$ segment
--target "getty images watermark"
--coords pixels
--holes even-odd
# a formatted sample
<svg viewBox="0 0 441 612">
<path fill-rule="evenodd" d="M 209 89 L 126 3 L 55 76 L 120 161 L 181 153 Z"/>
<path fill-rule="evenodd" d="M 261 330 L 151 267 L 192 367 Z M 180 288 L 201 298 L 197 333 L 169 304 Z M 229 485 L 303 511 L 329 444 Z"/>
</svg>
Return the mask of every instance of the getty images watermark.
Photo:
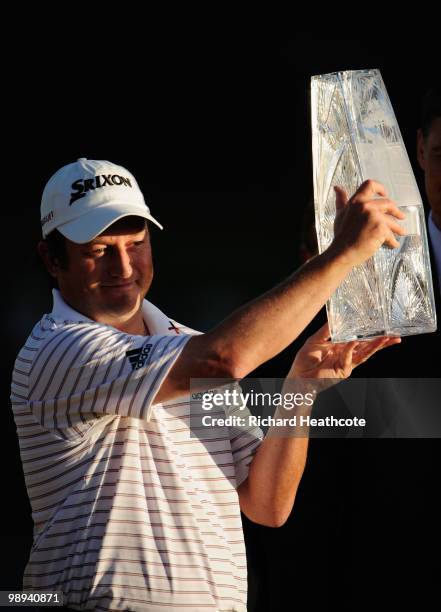
<svg viewBox="0 0 441 612">
<path fill-rule="evenodd" d="M 298 393 L 286 392 L 282 393 L 256 392 L 252 391 L 244 393 L 236 389 L 226 389 L 220 391 L 212 390 L 201 393 L 201 402 L 202 410 L 211 412 L 216 408 L 221 407 L 229 411 L 239 411 L 239 414 L 227 414 L 223 412 L 221 417 L 210 414 L 202 415 L 202 425 L 209 427 L 225 426 L 230 427 L 266 427 L 270 426 L 279 427 L 313 427 L 317 426 L 338 427 L 366 426 L 366 420 L 358 417 L 348 418 L 337 418 L 331 415 L 323 418 L 314 418 L 309 414 L 295 414 L 297 408 L 312 408 L 316 396 L 315 392 Z M 284 416 L 280 413 L 276 416 L 270 416 L 254 415 L 249 412 L 249 408 L 262 407 L 282 408 L 285 414 L 293 410 L 292 416 Z"/>
<path fill-rule="evenodd" d="M 227 427 L 250 432 L 258 428 L 264 431 L 270 430 L 271 435 L 292 436 L 300 436 L 311 435 L 311 427 L 319 432 L 324 430 L 343 429 L 347 432 L 352 429 L 366 427 L 366 418 L 356 415 L 341 416 L 332 414 L 321 416 L 313 413 L 314 406 L 319 393 L 335 384 L 335 381 L 296 380 L 288 382 L 280 379 L 255 379 L 240 382 L 203 380 L 193 381 L 191 397 L 191 431 L 193 436 L 202 437 L 214 437 L 219 434 L 220 428 Z"/>
<path fill-rule="evenodd" d="M 271 435 L 287 437 L 329 437 L 333 438 L 358 437 L 441 437 L 441 412 L 439 408 L 439 397 L 441 390 L 441 379 L 350 379 L 342 381 L 336 380 L 298 379 L 292 380 L 260 378 L 240 381 L 193 379 L 191 384 L 190 427 L 192 437 L 207 438 L 221 438 L 224 427 L 238 429 L 238 434 L 260 430 Z"/>
</svg>

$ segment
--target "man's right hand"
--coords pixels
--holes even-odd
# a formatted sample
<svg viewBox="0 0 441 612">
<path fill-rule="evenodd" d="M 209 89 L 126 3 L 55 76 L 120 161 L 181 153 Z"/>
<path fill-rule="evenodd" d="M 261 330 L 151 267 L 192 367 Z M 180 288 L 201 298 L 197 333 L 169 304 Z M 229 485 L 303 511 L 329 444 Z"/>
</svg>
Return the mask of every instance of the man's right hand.
<svg viewBox="0 0 441 612">
<path fill-rule="evenodd" d="M 351 266 L 359 265 L 369 258 L 384 244 L 392 248 L 396 248 L 400 245 L 394 234 L 403 236 L 407 233 L 402 226 L 397 223 L 397 219 L 402 220 L 406 217 L 393 201 L 389 200 L 384 185 L 372 180 L 366 180 L 349 200 L 343 188 L 335 187 L 337 212 L 335 222 L 335 236 L 329 250 L 345 258 Z"/>
</svg>

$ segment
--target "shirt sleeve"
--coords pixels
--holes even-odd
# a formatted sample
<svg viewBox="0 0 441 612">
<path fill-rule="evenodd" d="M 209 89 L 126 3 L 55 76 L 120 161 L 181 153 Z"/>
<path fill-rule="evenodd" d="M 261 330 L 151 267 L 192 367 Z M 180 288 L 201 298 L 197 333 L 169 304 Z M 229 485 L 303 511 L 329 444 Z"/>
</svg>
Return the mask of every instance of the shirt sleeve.
<svg viewBox="0 0 441 612">
<path fill-rule="evenodd" d="M 161 385 L 189 339 L 191 335 L 176 335 L 132 336 L 109 327 L 91 323 L 66 325 L 51 333 L 34 355 L 28 377 L 28 401 L 33 414 L 43 427 L 58 430 L 75 427 L 80 431 L 82 425 L 103 415 L 115 415 L 150 420 L 155 397 Z"/>
</svg>

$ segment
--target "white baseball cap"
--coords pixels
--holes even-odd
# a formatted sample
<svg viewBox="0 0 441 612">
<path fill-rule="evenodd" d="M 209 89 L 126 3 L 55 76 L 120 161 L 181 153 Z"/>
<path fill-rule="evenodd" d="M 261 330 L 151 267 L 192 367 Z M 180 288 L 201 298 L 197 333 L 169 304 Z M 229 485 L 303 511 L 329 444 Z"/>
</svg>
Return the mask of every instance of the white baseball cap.
<svg viewBox="0 0 441 612">
<path fill-rule="evenodd" d="M 82 244 L 90 241 L 112 224 L 123 217 L 135 215 L 150 220 L 163 230 L 162 225 L 152 216 L 134 176 L 123 167 L 104 160 L 90 160 L 86 158 L 81 158 L 74 162 L 62 167 L 50 178 L 43 192 L 41 206 L 41 220 L 43 239 L 56 228 L 71 241 Z"/>
</svg>

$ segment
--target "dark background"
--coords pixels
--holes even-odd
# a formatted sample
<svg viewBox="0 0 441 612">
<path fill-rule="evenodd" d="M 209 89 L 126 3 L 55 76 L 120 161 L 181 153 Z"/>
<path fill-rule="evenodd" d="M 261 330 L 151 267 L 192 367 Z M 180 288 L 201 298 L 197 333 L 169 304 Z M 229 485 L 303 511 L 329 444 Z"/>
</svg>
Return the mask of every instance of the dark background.
<svg viewBox="0 0 441 612">
<path fill-rule="evenodd" d="M 129 168 L 152 201 L 150 209 L 166 230 L 154 230 L 153 243 L 156 275 L 149 299 L 175 319 L 204 332 L 238 306 L 282 280 L 299 265 L 298 251 L 302 213 L 312 192 L 309 86 L 310 76 L 343 69 L 380 68 L 418 179 L 422 180 L 414 155 L 421 97 L 440 67 L 437 39 L 385 35 L 385 30 L 360 38 L 333 38 L 317 32 L 293 32 L 291 39 L 259 32 L 182 33 L 151 37 L 152 23 L 123 39 L 117 29 L 96 39 L 79 28 L 74 41 L 63 29 L 52 32 L 48 52 L 30 45 L 25 59 L 16 61 L 6 75 L 10 108 L 4 117 L 11 137 L 7 140 L 8 166 L 2 178 L 5 215 L 3 221 L 3 362 L 2 372 L 5 487 L 3 505 L 9 541 L 4 547 L 0 589 L 18 589 L 31 542 L 32 528 L 11 409 L 8 405 L 10 374 L 15 357 L 33 325 L 52 306 L 48 284 L 34 249 L 39 237 L 39 204 L 43 186 L 54 171 L 79 157 L 111 160 Z M 250 572 L 250 610 L 270 611 L 298 605 L 301 611 L 332 608 L 362 610 L 382 602 L 397 610 L 400 604 L 418 600 L 420 609 L 431 609 L 438 599 L 439 563 L 430 561 L 439 537 L 436 497 L 439 451 L 438 440 L 314 440 L 294 511 L 286 525 L 276 531 L 245 522 Z M 295 345 L 258 371 L 261 376 L 285 376 L 296 350 Z M 397 346 L 389 353 L 395 362 L 400 359 Z M 376 376 L 388 376 L 388 371 L 377 371 Z"/>
</svg>

